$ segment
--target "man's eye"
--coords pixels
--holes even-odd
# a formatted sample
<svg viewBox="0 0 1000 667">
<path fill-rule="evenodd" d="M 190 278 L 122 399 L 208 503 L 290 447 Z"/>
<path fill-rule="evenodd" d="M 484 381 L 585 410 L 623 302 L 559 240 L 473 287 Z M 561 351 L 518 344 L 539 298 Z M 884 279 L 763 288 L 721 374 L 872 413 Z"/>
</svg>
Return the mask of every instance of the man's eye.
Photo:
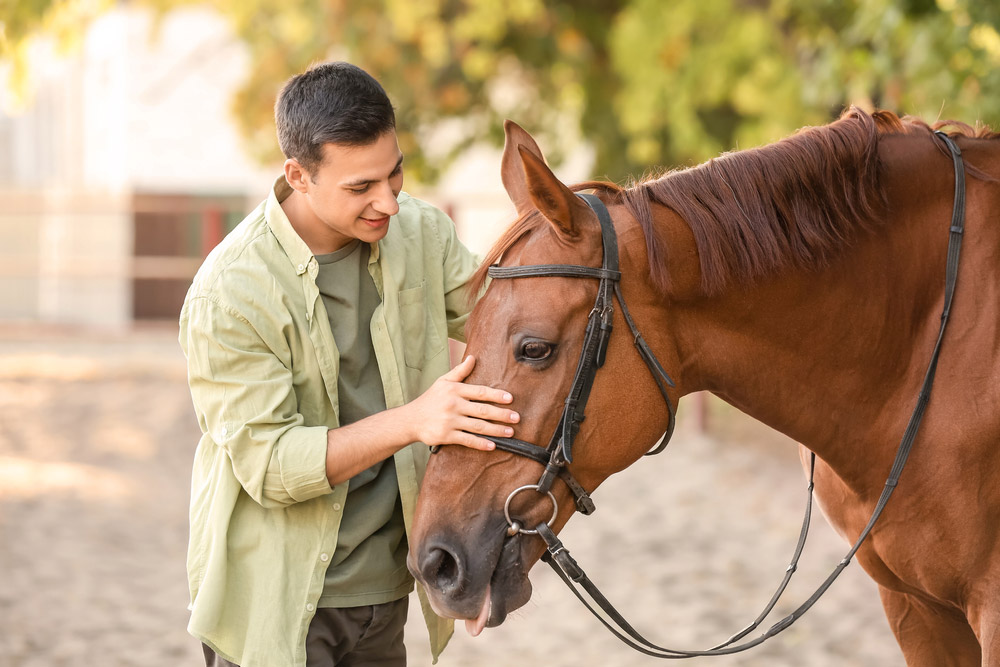
<svg viewBox="0 0 1000 667">
<path fill-rule="evenodd" d="M 354 188 L 350 189 L 350 192 L 354 194 L 362 194 L 368 191 L 369 187 L 365 186 L 361 188 Z"/>
</svg>

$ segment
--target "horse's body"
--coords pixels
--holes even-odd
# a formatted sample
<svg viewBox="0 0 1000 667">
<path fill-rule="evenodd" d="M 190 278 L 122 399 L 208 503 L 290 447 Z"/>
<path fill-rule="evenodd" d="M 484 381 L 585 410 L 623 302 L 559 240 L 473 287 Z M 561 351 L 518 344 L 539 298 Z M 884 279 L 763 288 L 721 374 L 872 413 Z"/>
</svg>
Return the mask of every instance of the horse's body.
<svg viewBox="0 0 1000 667">
<path fill-rule="evenodd" d="M 810 129 L 771 147 L 739 153 L 623 191 L 611 186 L 598 188 L 612 215 L 621 245 L 622 291 L 645 338 L 676 383 L 670 399 L 706 389 L 817 453 L 816 493 L 827 519 L 849 543 L 858 537 L 879 497 L 919 391 L 940 324 L 948 237 L 955 187 L 950 154 L 925 125 L 853 112 L 830 126 Z M 956 136 L 968 167 L 966 228 L 955 299 L 926 416 L 895 494 L 857 557 L 879 586 L 890 625 L 910 666 L 1000 665 L 1000 266 L 1000 139 Z M 506 453 L 446 448 L 431 460 L 418 505 L 410 568 L 428 589 L 439 613 L 496 625 L 531 596 L 526 572 L 544 551 L 541 539 L 506 535 L 503 503 L 515 488 L 538 480 L 540 465 Z M 577 363 L 587 311 L 593 306 L 594 282 L 562 277 L 493 282 L 469 322 L 469 352 L 479 359 L 472 381 L 509 389 L 523 418 L 516 436 L 543 446 L 548 442 Z M 661 397 L 616 311 L 617 336 L 612 336 L 606 366 L 597 376 L 570 470 L 588 490 L 641 457 L 668 427 Z M 490 255 L 508 265 L 562 263 L 601 266 L 601 244 L 594 215 L 542 164 L 537 147 L 526 133 L 511 125 L 504 159 L 503 180 L 522 217 Z M 518 494 L 518 512 L 540 522 L 552 508 L 539 494 Z M 569 492 L 557 481 L 558 530 L 573 512 Z M 537 342 L 531 353 L 550 350 L 541 361 L 523 355 L 525 339 Z"/>
</svg>

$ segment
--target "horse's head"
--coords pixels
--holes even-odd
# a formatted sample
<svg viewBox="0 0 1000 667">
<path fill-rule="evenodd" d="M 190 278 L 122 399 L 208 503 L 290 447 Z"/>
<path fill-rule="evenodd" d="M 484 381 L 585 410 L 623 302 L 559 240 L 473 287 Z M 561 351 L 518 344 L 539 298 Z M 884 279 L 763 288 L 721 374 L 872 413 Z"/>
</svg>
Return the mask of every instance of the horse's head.
<svg viewBox="0 0 1000 667">
<path fill-rule="evenodd" d="M 538 483 L 544 466 L 534 460 L 505 451 L 484 452 L 460 447 L 444 447 L 431 457 L 418 504 L 410 548 L 410 570 L 427 589 L 433 606 L 440 615 L 473 620 L 472 632 L 500 624 L 509 612 L 526 603 L 532 591 L 526 573 L 546 548 L 538 536 L 511 529 L 508 518 L 529 529 L 545 521 L 557 532 L 574 513 L 574 497 L 563 478 L 555 478 L 550 495 L 530 489 L 513 494 L 520 487 Z M 556 429 L 581 356 L 588 319 L 595 305 L 599 281 L 592 277 L 536 276 L 493 281 L 476 307 L 467 326 L 468 350 L 478 361 L 469 382 L 506 389 L 514 396 L 513 408 L 522 416 L 514 435 L 544 451 Z M 601 268 L 603 257 L 601 227 L 594 210 L 550 172 L 536 143 L 524 130 L 508 122 L 502 166 L 502 181 L 520 217 L 499 243 L 503 266 L 571 265 Z M 596 378 L 586 407 L 587 419 L 574 442 L 569 471 L 588 492 L 643 455 L 667 428 L 667 415 L 654 380 L 633 347 L 633 338 L 617 306 L 612 319 L 619 335 L 610 337 L 606 364 Z M 634 317 L 653 331 L 649 317 L 657 301 L 647 275 L 644 240 L 623 206 L 608 202 L 621 242 L 622 288 Z M 552 496 L 558 506 L 553 520 Z"/>
</svg>

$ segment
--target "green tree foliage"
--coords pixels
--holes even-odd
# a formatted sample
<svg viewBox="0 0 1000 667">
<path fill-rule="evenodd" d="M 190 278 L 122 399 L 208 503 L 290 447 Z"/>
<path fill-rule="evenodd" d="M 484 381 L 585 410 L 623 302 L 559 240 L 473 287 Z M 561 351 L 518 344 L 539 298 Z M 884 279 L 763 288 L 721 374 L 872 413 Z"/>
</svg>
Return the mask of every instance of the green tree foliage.
<svg viewBox="0 0 1000 667">
<path fill-rule="evenodd" d="M 635 166 L 669 157 L 675 162 L 699 161 L 724 150 L 770 142 L 803 125 L 827 122 L 851 102 L 934 119 L 1000 120 L 1000 37 L 997 32 L 1000 16 L 995 4 L 968 0 L 788 0 L 761 1 L 735 0 L 636 0 L 620 13 L 609 39 L 615 71 L 620 73 L 624 84 L 614 102 L 626 141 L 627 160 Z"/>
<path fill-rule="evenodd" d="M 382 80 L 399 111 L 400 141 L 411 171 L 431 181 L 456 153 L 471 142 L 502 139 L 502 118 L 512 118 L 540 137 L 553 156 L 585 139 L 596 151 L 595 175 L 620 180 L 658 165 L 691 165 L 724 151 L 773 141 L 804 125 L 829 122 L 849 103 L 913 114 L 932 121 L 940 117 L 1000 124 L 1000 2 L 977 0 L 316 0 L 133 0 L 162 12 L 184 5 L 210 5 L 227 19 L 252 58 L 249 74 L 232 105 L 236 119 L 253 152 L 264 162 L 278 157 L 271 110 L 281 82 L 317 61 L 348 58 Z M 109 5 L 101 0 L 1 0 L 0 57 L 18 63 L 27 38 Z"/>
</svg>

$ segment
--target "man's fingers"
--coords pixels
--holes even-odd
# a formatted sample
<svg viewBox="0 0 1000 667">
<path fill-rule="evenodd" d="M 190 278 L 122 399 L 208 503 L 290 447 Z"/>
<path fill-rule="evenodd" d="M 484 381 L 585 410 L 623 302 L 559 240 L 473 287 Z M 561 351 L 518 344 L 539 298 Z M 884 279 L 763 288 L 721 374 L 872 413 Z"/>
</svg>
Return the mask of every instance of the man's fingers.
<svg viewBox="0 0 1000 667">
<path fill-rule="evenodd" d="M 456 389 L 460 397 L 469 401 L 480 403 L 508 404 L 514 400 L 510 393 L 503 390 L 481 385 L 464 384 L 463 382 L 471 373 L 475 365 L 475 358 L 469 355 L 464 360 L 439 379 L 457 383 Z M 507 421 L 517 422 L 517 415 L 511 420 L 507 414 L 501 417 L 491 415 L 476 413 L 476 415 L 486 419 L 499 419 Z"/>
<path fill-rule="evenodd" d="M 440 443 L 451 446 L 462 446 L 467 448 L 485 451 L 492 451 L 497 447 L 492 441 L 485 439 L 464 431 L 455 431 L 452 436 L 445 439 L 447 441 Z"/>
<path fill-rule="evenodd" d="M 470 355 L 464 359 L 441 378 L 447 380 L 457 382 L 462 382 L 472 371 L 475 365 L 475 359 Z"/>
<path fill-rule="evenodd" d="M 513 434 L 513 429 L 508 426 L 472 418 L 465 418 L 460 423 L 460 427 L 462 431 L 472 433 L 497 437 L 511 437 Z"/>
<path fill-rule="evenodd" d="M 518 423 L 520 419 L 520 415 L 516 412 L 506 408 L 500 407 L 487 403 L 469 402 L 465 414 L 476 419 L 514 424 Z"/>
<path fill-rule="evenodd" d="M 483 451 L 491 451 L 495 449 L 495 444 L 491 441 L 477 437 L 471 434 L 464 434 L 468 437 L 461 444 L 467 447 Z"/>
<path fill-rule="evenodd" d="M 503 390 L 481 385 L 471 385 L 463 384 L 459 390 L 462 397 L 471 401 L 490 403 L 506 404 L 512 402 L 513 398 L 511 394 Z"/>
<path fill-rule="evenodd" d="M 520 422 L 520 414 L 500 405 L 512 403 L 512 395 L 504 390 L 480 385 L 470 385 L 463 382 L 471 373 L 475 365 L 475 358 L 470 355 L 447 373 L 441 376 L 433 392 L 429 390 L 425 395 L 432 398 L 430 405 L 431 417 L 443 419 L 442 427 L 448 422 L 447 430 L 431 436 L 428 444 L 453 444 L 486 451 L 495 449 L 494 443 L 476 434 L 493 437 L 513 437 L 513 429 L 506 425 Z"/>
</svg>

